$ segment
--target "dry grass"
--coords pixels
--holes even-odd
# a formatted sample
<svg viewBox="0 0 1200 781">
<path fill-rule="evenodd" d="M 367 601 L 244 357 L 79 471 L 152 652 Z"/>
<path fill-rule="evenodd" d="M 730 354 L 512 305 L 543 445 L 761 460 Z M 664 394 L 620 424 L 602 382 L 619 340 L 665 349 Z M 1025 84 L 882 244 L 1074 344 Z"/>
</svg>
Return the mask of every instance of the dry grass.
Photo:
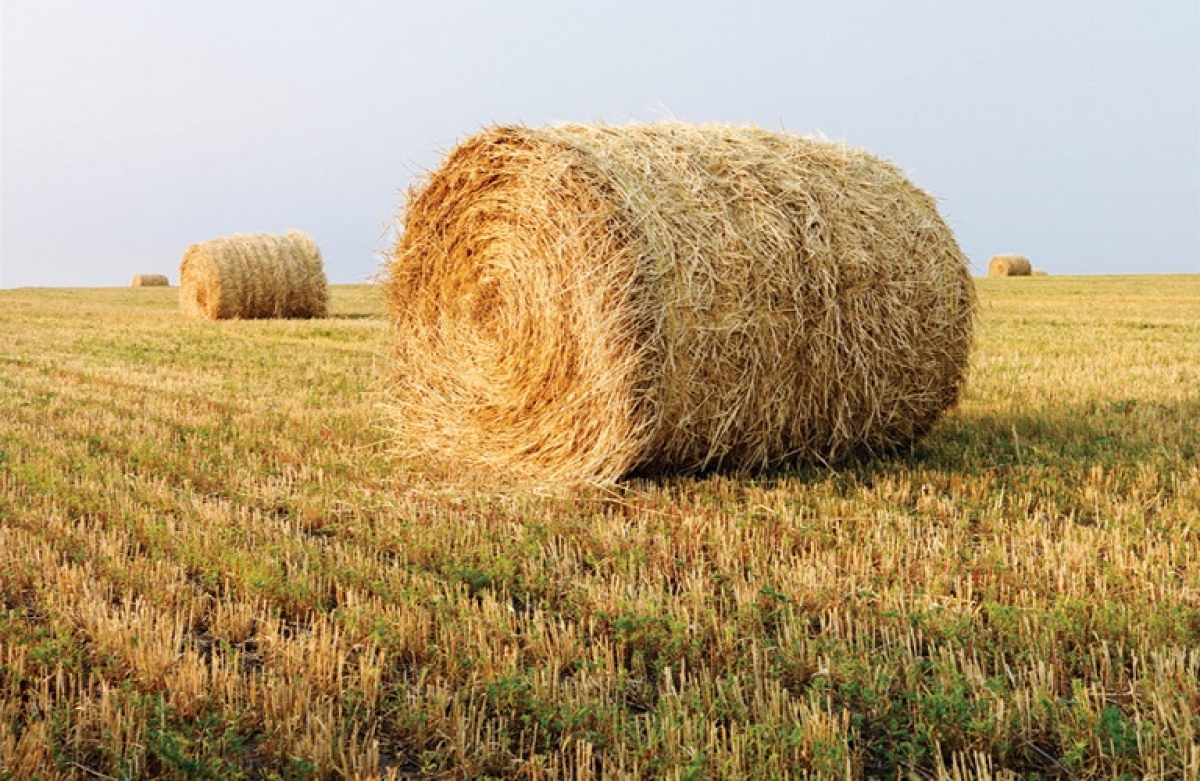
<svg viewBox="0 0 1200 781">
<path fill-rule="evenodd" d="M 884 452 L 919 438 L 958 397 L 969 354 L 974 293 L 965 259 L 931 199 L 886 161 L 840 144 L 743 127 L 662 125 L 491 128 L 462 143 L 407 200 L 402 237 L 388 266 L 386 284 L 397 336 L 396 426 L 406 452 L 439 455 L 456 469 L 482 467 L 539 483 L 612 480 L 632 474 L 761 469 L 792 460 L 832 461 L 857 452 Z"/>
<path fill-rule="evenodd" d="M 609 492 L 584 490 L 557 497 L 446 488 L 419 464 L 396 464 L 380 441 L 377 403 L 390 338 L 377 290 L 333 286 L 328 320 L 182 321 L 173 290 L 0 290 L 0 776 L 23 778 L 883 778 L 1200 778 L 1200 400 L 1200 277 L 1051 278 L 1029 286 L 980 279 L 977 343 L 963 400 L 908 454 L 745 477 L 637 479 Z"/>
<path fill-rule="evenodd" d="M 988 277 L 1030 276 L 1032 272 L 1031 262 L 1024 256 L 1012 254 L 995 255 L 989 263 L 988 272 Z"/>
<path fill-rule="evenodd" d="M 185 315 L 203 319 L 318 318 L 326 316 L 327 301 L 326 280 L 319 250 L 311 238 L 297 231 L 291 231 L 283 235 L 257 234 L 228 236 L 194 244 L 186 251 L 180 266 L 180 305 Z"/>
<path fill-rule="evenodd" d="M 169 286 L 169 281 L 167 275 L 157 274 L 138 274 L 133 277 L 131 287 L 135 288 L 146 287 L 165 287 Z"/>
</svg>

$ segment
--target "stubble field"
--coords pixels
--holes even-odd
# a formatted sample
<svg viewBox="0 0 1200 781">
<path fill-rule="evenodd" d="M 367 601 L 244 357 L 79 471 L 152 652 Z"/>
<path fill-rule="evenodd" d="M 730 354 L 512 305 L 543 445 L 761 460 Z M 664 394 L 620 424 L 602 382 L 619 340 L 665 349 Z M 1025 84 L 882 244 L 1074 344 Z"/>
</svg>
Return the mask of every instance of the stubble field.
<svg viewBox="0 0 1200 781">
<path fill-rule="evenodd" d="M 909 454 L 748 477 L 677 478 L 547 496 L 467 487 L 392 457 L 384 424 L 390 338 L 377 291 L 367 286 L 334 286 L 329 320 L 212 323 L 183 320 L 174 289 L 0 290 L 0 778 L 649 777 L 1200 778 L 1200 276 L 978 280 L 981 316 L 964 402 Z"/>
</svg>

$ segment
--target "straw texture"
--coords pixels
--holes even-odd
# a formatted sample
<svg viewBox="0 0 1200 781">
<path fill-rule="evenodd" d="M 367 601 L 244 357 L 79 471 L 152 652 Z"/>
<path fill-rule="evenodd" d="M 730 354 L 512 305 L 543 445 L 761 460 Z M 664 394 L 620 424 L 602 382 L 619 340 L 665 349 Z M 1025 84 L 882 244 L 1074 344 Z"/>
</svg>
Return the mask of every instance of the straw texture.
<svg viewBox="0 0 1200 781">
<path fill-rule="evenodd" d="M 1030 276 L 1032 272 L 1031 262 L 1024 256 L 1012 254 L 995 255 L 989 263 L 988 272 L 988 277 Z"/>
<path fill-rule="evenodd" d="M 169 281 L 167 276 L 160 274 L 138 274 L 133 277 L 131 286 L 136 288 L 141 287 L 164 287 L 169 286 Z"/>
<path fill-rule="evenodd" d="M 263 234 L 236 235 L 214 239 L 192 245 L 185 253 L 180 268 L 180 299 L 183 312 L 187 315 L 204 319 L 305 318 L 325 317 L 327 309 L 327 286 L 320 253 L 312 239 L 296 230 L 283 235 Z"/>
<path fill-rule="evenodd" d="M 843 145 L 751 128 L 673 124 L 620 126 L 497 127 L 462 142 L 406 200 L 402 234 L 382 275 L 398 340 L 394 416 L 403 450 L 536 483 L 611 481 L 631 474 L 758 469 L 794 459 L 831 460 L 858 450 L 885 451 L 920 437 L 957 398 L 967 368 L 975 295 L 966 260 L 930 198 L 885 161 Z"/>
</svg>

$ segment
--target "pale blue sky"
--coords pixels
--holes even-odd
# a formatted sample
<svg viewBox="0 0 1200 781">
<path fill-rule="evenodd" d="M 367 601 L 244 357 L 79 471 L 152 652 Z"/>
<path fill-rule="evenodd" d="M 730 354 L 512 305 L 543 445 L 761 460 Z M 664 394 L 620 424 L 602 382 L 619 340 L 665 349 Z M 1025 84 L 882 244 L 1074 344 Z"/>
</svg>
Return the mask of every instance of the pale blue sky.
<svg viewBox="0 0 1200 781">
<path fill-rule="evenodd" d="M 1064 0 L 723 2 L 627 0 L 534 2 L 329 0 L 2 0 L 2 225 L 0 287 L 126 285 L 135 272 L 167 273 L 175 284 L 180 256 L 189 243 L 235 232 L 303 230 L 319 241 L 331 282 L 361 282 L 377 272 L 404 188 L 453 144 L 487 124 L 516 122 L 685 120 L 747 123 L 840 139 L 891 159 L 934 195 L 978 272 L 996 252 L 1021 252 L 1052 273 L 1200 272 L 1200 4 L 1193 0 Z"/>
</svg>

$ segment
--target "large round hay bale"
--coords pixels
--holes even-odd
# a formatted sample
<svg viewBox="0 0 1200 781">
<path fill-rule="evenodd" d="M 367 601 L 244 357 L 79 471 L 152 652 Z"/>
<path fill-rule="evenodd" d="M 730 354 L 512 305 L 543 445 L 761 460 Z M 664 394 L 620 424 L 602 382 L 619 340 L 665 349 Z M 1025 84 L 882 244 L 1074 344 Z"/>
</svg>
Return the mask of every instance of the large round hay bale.
<svg viewBox="0 0 1200 781">
<path fill-rule="evenodd" d="M 296 230 L 283 235 L 263 234 L 236 235 L 209 240 L 192 245 L 185 253 L 180 268 L 180 300 L 184 314 L 205 319 L 306 318 L 325 317 L 327 309 L 327 285 L 319 249 L 311 238 Z"/>
<path fill-rule="evenodd" d="M 394 415 L 402 450 L 535 482 L 608 481 L 632 474 L 764 467 L 793 459 L 834 460 L 856 450 L 882 452 L 920 437 L 957 399 L 968 361 L 975 297 L 968 264 L 931 198 L 887 161 L 837 143 L 750 128 L 672 124 L 620 126 L 499 127 L 481 132 L 453 150 L 434 173 L 408 193 L 400 237 L 383 276 L 398 344 Z"/>
<path fill-rule="evenodd" d="M 160 274 L 138 274 L 133 277 L 131 286 L 135 288 L 146 287 L 165 287 L 169 286 L 169 281 L 167 276 Z"/>
<path fill-rule="evenodd" d="M 1028 258 L 1014 254 L 1001 254 L 993 257 L 989 263 L 988 272 L 988 277 L 1030 276 L 1032 272 L 1032 265 Z"/>
</svg>

